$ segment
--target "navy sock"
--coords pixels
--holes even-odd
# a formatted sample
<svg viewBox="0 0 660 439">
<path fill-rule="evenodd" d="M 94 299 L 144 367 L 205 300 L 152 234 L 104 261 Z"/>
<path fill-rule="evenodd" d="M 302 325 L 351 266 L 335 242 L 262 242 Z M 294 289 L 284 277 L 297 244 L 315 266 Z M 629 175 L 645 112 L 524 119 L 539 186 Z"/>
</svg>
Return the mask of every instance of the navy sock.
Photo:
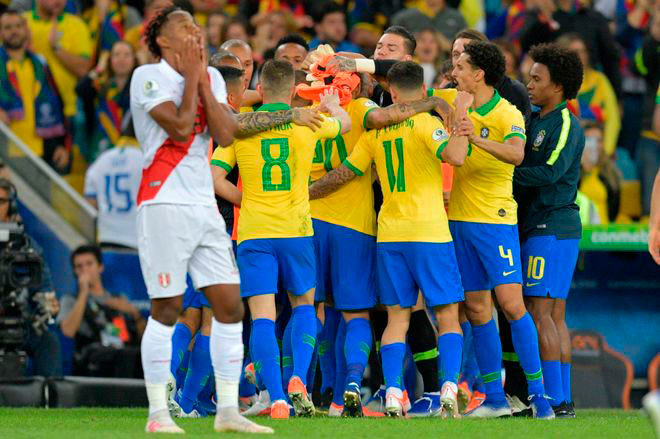
<svg viewBox="0 0 660 439">
<path fill-rule="evenodd" d="M 487 397 L 487 402 L 500 403 L 506 402 L 501 376 L 502 360 L 502 349 L 495 321 L 492 318 L 489 322 L 483 325 L 472 325 L 473 340 L 476 357 Z"/>
<path fill-rule="evenodd" d="M 371 327 L 368 319 L 362 318 L 354 318 L 347 323 L 346 328 L 346 336 L 344 346 L 344 354 L 346 359 L 347 371 L 346 383 L 356 382 L 360 386 L 365 368 L 368 361 L 372 345 L 372 338 Z"/>
<path fill-rule="evenodd" d="M 335 358 L 336 362 L 335 369 L 335 382 L 333 390 L 333 401 L 335 404 L 343 406 L 344 403 L 343 398 L 343 394 L 346 378 L 346 361 L 343 348 L 345 344 L 346 332 L 346 322 L 340 314 L 340 320 L 335 341 Z"/>
<path fill-rule="evenodd" d="M 210 337 L 198 333 L 196 337 L 193 349 L 190 358 L 190 363 L 184 384 L 180 401 L 181 408 L 188 414 L 192 411 L 200 393 L 211 377 L 212 373 L 212 367 L 209 347 Z"/>
<path fill-rule="evenodd" d="M 184 364 L 184 368 L 186 368 L 187 361 L 184 362 L 184 358 L 188 350 L 189 345 L 192 338 L 192 334 L 189 328 L 183 323 L 176 323 L 172 339 L 172 353 L 170 369 L 173 376 L 177 377 L 177 372 L 182 363 Z"/>
<path fill-rule="evenodd" d="M 342 315 L 334 308 L 325 306 L 325 322 L 320 336 L 319 349 L 319 360 L 322 378 L 320 393 L 324 393 L 335 386 L 336 365 L 335 352 L 335 340 L 337 336 L 337 330 Z"/>
<path fill-rule="evenodd" d="M 525 313 L 525 315 L 519 319 L 510 321 L 511 332 L 513 345 L 527 380 L 529 395 L 545 395 L 538 343 L 538 336 L 534 322 L 529 313 Z"/>
<path fill-rule="evenodd" d="M 546 393 L 549 398 L 551 406 L 555 407 L 561 404 L 565 399 L 564 397 L 562 383 L 561 366 L 559 361 L 541 361 L 543 376 L 543 382 Z"/>
<path fill-rule="evenodd" d="M 572 402 L 571 381 L 571 363 L 561 363 L 561 367 L 562 385 L 563 390 L 564 398 L 566 402 Z"/>
<path fill-rule="evenodd" d="M 386 388 L 395 387 L 403 390 L 403 362 L 406 351 L 406 343 L 392 343 L 381 346 L 381 354 L 384 379 Z"/>
<path fill-rule="evenodd" d="M 463 346 L 463 335 L 455 333 L 447 333 L 438 337 L 438 348 L 439 356 L 438 360 L 439 382 L 440 387 L 445 382 L 452 382 L 456 384 L 460 373 L 461 362 Z"/>
<path fill-rule="evenodd" d="M 275 335 L 275 325 L 273 321 L 268 319 L 255 319 L 253 323 L 251 337 L 251 356 L 255 366 L 255 370 L 269 393 L 271 401 L 282 400 L 286 400 L 282 386 L 280 363 L 280 354 L 279 349 Z"/>
</svg>

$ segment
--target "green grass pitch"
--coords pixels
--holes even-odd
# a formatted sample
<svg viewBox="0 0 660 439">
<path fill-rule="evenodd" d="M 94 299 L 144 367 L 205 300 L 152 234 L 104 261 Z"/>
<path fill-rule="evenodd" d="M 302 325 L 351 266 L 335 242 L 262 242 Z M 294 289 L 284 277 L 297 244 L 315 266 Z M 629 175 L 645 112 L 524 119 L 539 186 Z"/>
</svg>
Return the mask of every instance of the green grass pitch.
<svg viewBox="0 0 660 439">
<path fill-rule="evenodd" d="M 324 417 L 278 421 L 262 418 L 256 419 L 260 423 L 272 426 L 276 432 L 273 438 L 301 438 L 354 439 L 373 438 L 380 439 L 395 438 L 399 439 L 468 437 L 516 439 L 563 438 L 654 438 L 654 434 L 648 419 L 639 411 L 601 410 L 578 410 L 578 419 L 547 421 L 514 418 L 489 420 L 400 419 L 336 419 Z M 18 409 L 0 408 L 0 438 L 14 439 L 29 438 L 94 439 L 153 437 L 143 433 L 146 409 Z M 202 438 L 223 437 L 247 437 L 241 434 L 215 433 L 212 429 L 213 418 L 178 420 L 179 425 L 184 428 L 189 436 Z"/>
</svg>

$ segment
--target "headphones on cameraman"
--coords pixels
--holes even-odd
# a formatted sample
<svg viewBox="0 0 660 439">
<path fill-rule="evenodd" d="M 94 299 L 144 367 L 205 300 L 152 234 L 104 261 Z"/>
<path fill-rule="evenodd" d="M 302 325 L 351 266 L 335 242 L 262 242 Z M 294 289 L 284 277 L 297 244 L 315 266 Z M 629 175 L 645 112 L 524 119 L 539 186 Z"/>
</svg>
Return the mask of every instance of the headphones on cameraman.
<svg viewBox="0 0 660 439">
<path fill-rule="evenodd" d="M 9 194 L 9 204 L 8 217 L 10 218 L 18 214 L 17 191 L 15 185 L 9 180 L 4 178 L 0 178 L 0 189 L 5 189 Z"/>
</svg>

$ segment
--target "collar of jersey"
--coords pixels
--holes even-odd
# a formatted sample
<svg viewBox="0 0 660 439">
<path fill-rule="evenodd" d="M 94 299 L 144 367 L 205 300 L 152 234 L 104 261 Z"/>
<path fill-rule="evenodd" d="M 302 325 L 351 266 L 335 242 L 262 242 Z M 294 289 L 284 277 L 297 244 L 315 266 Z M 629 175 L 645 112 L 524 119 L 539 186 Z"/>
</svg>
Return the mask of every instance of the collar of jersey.
<svg viewBox="0 0 660 439">
<path fill-rule="evenodd" d="M 494 89 L 494 93 L 492 98 L 488 102 L 481 106 L 475 109 L 470 108 L 468 111 L 470 113 L 476 111 L 481 117 L 485 116 L 498 104 L 501 99 L 501 97 L 496 89 Z"/>
<path fill-rule="evenodd" d="M 270 103 L 268 104 L 264 104 L 257 109 L 256 111 L 262 111 L 271 112 L 283 110 L 288 110 L 291 108 L 288 104 L 284 103 Z"/>
<path fill-rule="evenodd" d="M 180 81 L 184 81 L 184 77 L 178 72 L 163 58 L 161 58 L 160 65 L 166 70 L 165 74 L 173 76 L 176 80 Z"/>
<path fill-rule="evenodd" d="M 567 108 L 567 101 L 565 100 L 559 104 L 551 111 L 541 118 L 545 119 L 550 116 L 556 113 L 556 112 L 560 112 L 565 108 Z M 541 110 L 539 107 L 538 112 L 540 118 L 540 114 Z"/>
</svg>

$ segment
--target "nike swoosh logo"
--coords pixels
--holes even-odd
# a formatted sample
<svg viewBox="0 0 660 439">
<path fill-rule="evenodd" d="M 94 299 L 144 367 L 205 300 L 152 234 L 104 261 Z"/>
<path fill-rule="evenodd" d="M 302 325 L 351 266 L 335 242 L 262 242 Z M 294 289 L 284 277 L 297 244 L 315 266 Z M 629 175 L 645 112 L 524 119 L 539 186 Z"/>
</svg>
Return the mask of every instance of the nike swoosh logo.
<svg viewBox="0 0 660 439">
<path fill-rule="evenodd" d="M 504 277 L 506 277 L 516 272 L 518 270 L 514 270 L 509 272 L 504 272 L 502 273 Z"/>
<path fill-rule="evenodd" d="M 535 282 L 537 283 L 526 283 L 526 287 L 532 287 L 537 285 L 541 283 L 539 282 Z"/>
</svg>

